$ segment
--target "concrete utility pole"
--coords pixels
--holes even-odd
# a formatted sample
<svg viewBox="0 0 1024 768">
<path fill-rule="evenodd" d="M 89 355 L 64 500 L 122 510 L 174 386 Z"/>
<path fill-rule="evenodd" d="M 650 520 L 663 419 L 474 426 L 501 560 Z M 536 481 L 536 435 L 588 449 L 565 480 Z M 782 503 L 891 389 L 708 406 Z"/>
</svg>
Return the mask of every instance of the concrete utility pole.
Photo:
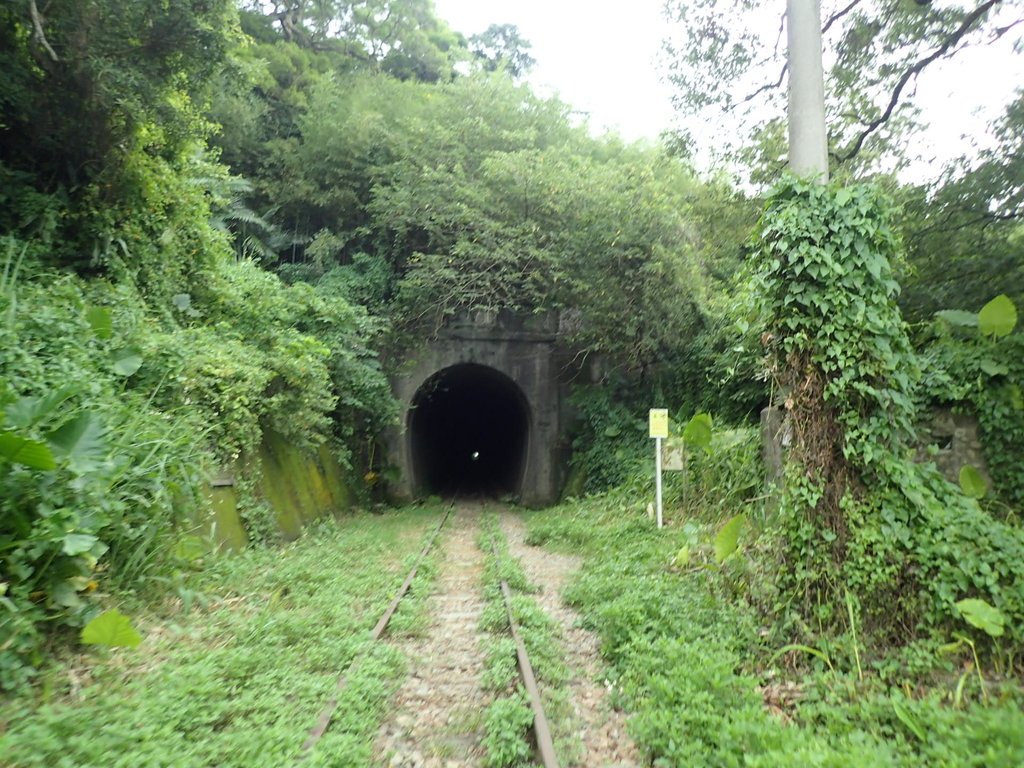
<svg viewBox="0 0 1024 768">
<path fill-rule="evenodd" d="M 822 56 L 822 44 L 819 0 L 787 0 L 788 67 L 789 71 L 788 114 L 789 166 L 795 174 L 804 178 L 816 178 L 824 183 L 828 181 L 827 136 L 825 126 L 824 90 Z"/>
</svg>

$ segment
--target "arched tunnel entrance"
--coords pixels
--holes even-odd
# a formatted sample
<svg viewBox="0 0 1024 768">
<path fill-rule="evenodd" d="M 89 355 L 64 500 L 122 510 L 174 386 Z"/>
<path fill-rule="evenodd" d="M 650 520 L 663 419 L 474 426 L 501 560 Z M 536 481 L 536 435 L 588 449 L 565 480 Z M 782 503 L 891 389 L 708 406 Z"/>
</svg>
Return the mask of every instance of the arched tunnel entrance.
<svg viewBox="0 0 1024 768">
<path fill-rule="evenodd" d="M 427 379 L 414 396 L 408 419 L 408 430 L 413 474 L 418 490 L 424 493 L 497 496 L 509 493 L 518 494 L 523 478 L 530 435 L 529 405 L 523 393 L 514 381 L 499 371 L 484 365 L 464 363 L 445 368 Z"/>
</svg>

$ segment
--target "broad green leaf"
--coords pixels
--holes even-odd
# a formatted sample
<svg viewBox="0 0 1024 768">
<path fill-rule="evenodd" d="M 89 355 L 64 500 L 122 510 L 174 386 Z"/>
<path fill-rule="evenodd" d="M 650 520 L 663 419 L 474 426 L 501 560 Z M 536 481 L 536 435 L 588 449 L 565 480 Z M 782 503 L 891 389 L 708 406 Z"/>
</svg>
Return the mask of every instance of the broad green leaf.
<svg viewBox="0 0 1024 768">
<path fill-rule="evenodd" d="M 82 534 L 70 533 L 64 536 L 62 550 L 66 555 L 73 556 L 81 554 L 90 551 L 97 541 L 95 536 L 87 534 Z"/>
<path fill-rule="evenodd" d="M 737 550 L 738 544 L 738 538 L 746 516 L 742 513 L 730 519 L 722 528 L 717 535 L 714 542 L 714 549 L 716 562 L 722 563 Z"/>
<path fill-rule="evenodd" d="M 50 598 L 56 603 L 66 608 L 71 608 L 76 609 L 82 607 L 82 601 L 74 585 L 67 580 L 65 580 L 52 587 L 50 591 Z"/>
<path fill-rule="evenodd" d="M 851 192 L 847 189 L 844 188 L 837 191 L 835 200 L 837 205 L 841 207 L 846 205 L 850 201 L 851 197 Z"/>
<path fill-rule="evenodd" d="M 610 438 L 615 438 L 620 436 L 622 431 L 621 428 L 615 425 L 610 425 L 604 429 L 603 435 Z"/>
<path fill-rule="evenodd" d="M 895 694 L 890 698 L 894 712 L 899 720 L 910 730 L 917 739 L 923 742 L 927 740 L 927 734 L 920 722 L 913 714 L 910 710 L 906 708 Z"/>
<path fill-rule="evenodd" d="M 1006 617 L 1002 612 L 982 599 L 971 598 L 958 601 L 955 605 L 963 617 L 968 623 L 977 628 L 982 630 L 992 637 L 999 637 L 1003 635 L 1006 622 Z"/>
<path fill-rule="evenodd" d="M 963 327 L 978 327 L 978 314 L 960 310 L 943 310 L 935 313 L 935 316 L 953 325 Z"/>
<path fill-rule="evenodd" d="M 712 419 L 710 415 L 706 413 L 699 413 L 692 417 L 684 429 L 683 436 L 684 440 L 689 446 L 707 448 L 710 446 L 712 434 Z"/>
<path fill-rule="evenodd" d="M 131 376 L 138 371 L 143 362 L 143 357 L 141 352 L 137 347 L 131 346 L 115 351 L 112 355 L 112 366 L 115 373 L 121 376 L 127 377 Z"/>
<path fill-rule="evenodd" d="M 991 359 L 987 358 L 979 361 L 979 366 L 983 372 L 990 376 L 1006 375 L 1010 370 L 1005 364 L 999 363 Z"/>
<path fill-rule="evenodd" d="M 976 468 L 970 465 L 964 465 L 961 469 L 959 475 L 959 482 L 964 494 L 971 498 L 980 499 L 987 493 L 987 484 L 984 478 Z"/>
<path fill-rule="evenodd" d="M 988 302 L 978 314 L 978 325 L 983 334 L 999 337 L 1007 336 L 1013 331 L 1018 319 L 1016 307 L 1012 301 L 1006 295 L 1002 294 Z"/>
<path fill-rule="evenodd" d="M 37 420 L 37 413 L 40 398 L 24 397 L 9 404 L 5 411 L 5 421 L 8 426 L 18 429 L 26 429 L 34 425 Z"/>
<path fill-rule="evenodd" d="M 85 315 L 86 319 L 96 336 L 100 339 L 105 340 L 110 338 L 112 334 L 113 328 L 111 312 L 108 308 L 97 306 L 91 306 L 86 309 Z"/>
<path fill-rule="evenodd" d="M 85 625 L 81 632 L 81 641 L 86 644 L 102 645 L 109 647 L 136 647 L 141 643 L 142 638 L 132 625 L 128 617 L 122 614 L 116 609 L 111 609 L 101 614 Z"/>
<path fill-rule="evenodd" d="M 84 413 L 66 422 L 48 435 L 46 439 L 57 455 L 67 459 L 72 470 L 78 473 L 88 472 L 106 455 L 107 444 L 104 438 L 105 428 L 99 418 L 90 413 Z"/>
<path fill-rule="evenodd" d="M 1007 391 L 1012 407 L 1016 410 L 1024 410 L 1024 394 L 1021 389 L 1017 384 L 1008 385 Z"/>
<path fill-rule="evenodd" d="M 55 469 L 56 463 L 53 454 L 49 446 L 41 442 L 22 437 L 11 431 L 0 431 L 0 459 L 4 459 L 33 469 L 45 471 Z"/>
<path fill-rule="evenodd" d="M 29 428 L 42 422 L 56 410 L 65 401 L 79 392 L 81 388 L 75 385 L 69 385 L 60 388 L 42 397 L 33 398 L 29 397 L 21 398 L 9 405 L 6 414 L 7 421 L 10 426 L 18 428 Z"/>
<path fill-rule="evenodd" d="M 182 311 L 187 311 L 191 306 L 191 299 L 190 294 L 186 293 L 178 294 L 172 297 L 172 302 L 176 308 Z"/>
</svg>

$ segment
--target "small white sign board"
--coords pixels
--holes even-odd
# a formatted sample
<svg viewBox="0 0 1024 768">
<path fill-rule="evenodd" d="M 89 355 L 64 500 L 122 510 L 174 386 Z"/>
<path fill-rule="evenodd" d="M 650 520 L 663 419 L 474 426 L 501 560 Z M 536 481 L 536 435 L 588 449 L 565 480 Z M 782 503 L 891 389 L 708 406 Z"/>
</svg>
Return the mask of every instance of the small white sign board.
<svg viewBox="0 0 1024 768">
<path fill-rule="evenodd" d="M 662 469 L 668 471 L 682 471 L 684 468 L 684 458 L 685 448 L 683 442 L 677 439 L 667 439 L 664 444 L 663 448 Z"/>
</svg>

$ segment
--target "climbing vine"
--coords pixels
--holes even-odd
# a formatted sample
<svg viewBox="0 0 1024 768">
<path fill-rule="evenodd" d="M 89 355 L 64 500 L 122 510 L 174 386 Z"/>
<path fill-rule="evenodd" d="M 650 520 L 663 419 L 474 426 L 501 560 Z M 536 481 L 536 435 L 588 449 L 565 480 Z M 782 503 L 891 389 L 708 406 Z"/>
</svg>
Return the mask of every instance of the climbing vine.
<svg viewBox="0 0 1024 768">
<path fill-rule="evenodd" d="M 812 505 L 835 536 L 840 555 L 847 529 L 841 499 L 855 488 L 863 472 L 879 472 L 879 464 L 912 434 L 914 407 L 911 393 L 915 377 L 912 350 L 894 300 L 899 290 L 889 266 L 900 246 L 891 224 L 891 212 L 870 187 L 835 189 L 792 180 L 781 185 L 771 197 L 759 232 L 757 291 L 760 314 L 765 320 L 761 340 L 767 354 L 767 370 L 784 399 L 794 434 L 793 457 L 809 483 L 821 486 L 823 496 Z"/>
<path fill-rule="evenodd" d="M 966 597 L 981 597 L 1015 619 L 1018 629 L 1024 612 L 1024 567 L 1018 559 L 1024 552 L 1022 532 L 992 518 L 930 467 L 909 461 L 920 369 L 895 302 L 899 289 L 890 267 L 901 251 L 891 207 L 874 188 L 821 186 L 792 179 L 783 182 L 771 195 L 756 237 L 753 267 L 765 368 L 786 410 L 792 436 L 789 468 L 780 508 L 779 549 L 787 566 L 780 580 L 780 605 L 795 606 L 801 619 L 825 625 L 845 621 L 837 607 L 851 591 L 861 601 L 866 628 L 899 639 L 908 637 L 920 623 L 936 626 L 960 620 L 955 603 Z"/>
</svg>

